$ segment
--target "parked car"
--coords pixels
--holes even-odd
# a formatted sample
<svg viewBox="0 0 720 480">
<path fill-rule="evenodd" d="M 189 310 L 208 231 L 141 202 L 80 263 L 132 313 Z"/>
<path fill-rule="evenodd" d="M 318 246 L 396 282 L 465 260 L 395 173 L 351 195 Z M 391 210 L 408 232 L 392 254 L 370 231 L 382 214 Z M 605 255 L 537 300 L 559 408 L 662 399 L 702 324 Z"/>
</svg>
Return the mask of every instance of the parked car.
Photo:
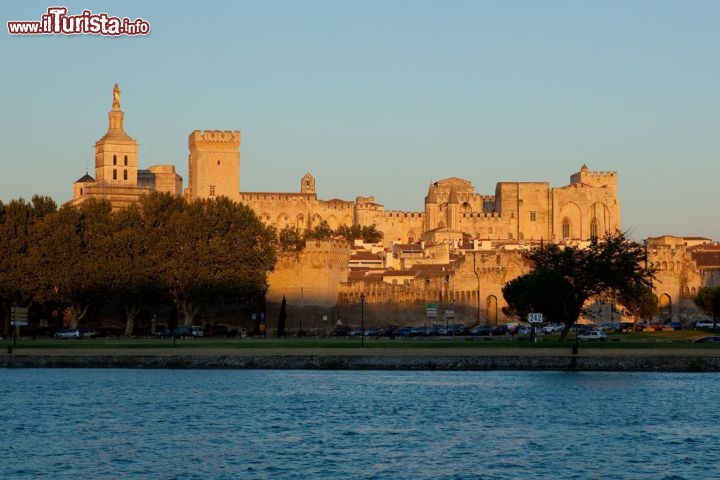
<svg viewBox="0 0 720 480">
<path fill-rule="evenodd" d="M 100 333 L 98 330 L 94 329 L 83 329 L 82 331 L 81 329 L 81 334 L 82 338 L 94 338 L 99 337 Z"/>
<path fill-rule="evenodd" d="M 693 343 L 702 343 L 700 344 L 709 343 L 720 343 L 720 336 L 707 336 L 709 337 L 704 337 L 694 340 Z"/>
<path fill-rule="evenodd" d="M 711 320 L 698 320 L 695 325 L 695 329 L 705 329 L 707 328 L 712 329 L 717 325 Z"/>
<path fill-rule="evenodd" d="M 620 323 L 614 322 L 616 323 L 605 323 L 599 326 L 599 330 L 603 331 L 622 332 L 623 330 L 622 324 Z"/>
<path fill-rule="evenodd" d="M 65 329 L 57 332 L 54 336 L 57 339 L 79 339 L 83 336 L 79 329 Z"/>
<path fill-rule="evenodd" d="M 606 341 L 608 337 L 604 332 L 597 330 L 592 330 L 578 336 L 578 339 L 584 341 Z"/>
<path fill-rule="evenodd" d="M 492 327 L 488 325 L 481 324 L 473 327 L 469 330 L 470 335 L 481 336 L 488 336 L 492 330 Z"/>
<path fill-rule="evenodd" d="M 544 326 L 542 328 L 543 333 L 553 333 L 562 332 L 564 325 L 559 323 L 552 323 Z"/>
<path fill-rule="evenodd" d="M 159 338 L 168 338 L 172 337 L 172 332 L 168 329 L 165 327 L 159 327 L 155 335 Z"/>
<path fill-rule="evenodd" d="M 683 329 L 684 326 L 682 322 L 669 322 L 666 326 L 674 330 L 679 330 Z"/>
<path fill-rule="evenodd" d="M 177 326 L 173 331 L 172 336 L 175 338 L 179 338 L 181 339 L 193 337 L 189 326 Z"/>
<path fill-rule="evenodd" d="M 510 332 L 507 326 L 506 325 L 502 325 L 494 328 L 490 331 L 489 335 L 492 336 L 502 336 L 506 335 Z"/>
</svg>

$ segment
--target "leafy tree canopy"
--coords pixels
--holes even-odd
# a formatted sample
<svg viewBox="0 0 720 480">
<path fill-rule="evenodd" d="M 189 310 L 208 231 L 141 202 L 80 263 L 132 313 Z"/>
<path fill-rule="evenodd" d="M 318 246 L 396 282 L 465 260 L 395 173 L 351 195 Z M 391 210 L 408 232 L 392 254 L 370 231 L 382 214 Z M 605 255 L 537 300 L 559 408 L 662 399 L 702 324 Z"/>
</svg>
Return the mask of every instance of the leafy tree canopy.
<svg viewBox="0 0 720 480">
<path fill-rule="evenodd" d="M 710 315 L 715 319 L 720 319 L 720 286 L 709 286 L 700 288 L 693 302 L 704 312 Z"/>
<path fill-rule="evenodd" d="M 532 271 L 509 282 L 502 290 L 510 311 L 518 315 L 533 311 L 543 313 L 547 320 L 566 324 L 560 338 L 564 338 L 572 325 L 579 317 L 586 301 L 592 297 L 602 295 L 618 295 L 628 293 L 638 286 L 650 287 L 654 272 L 646 266 L 646 252 L 643 246 L 627 239 L 622 232 L 614 232 L 600 238 L 594 238 L 587 247 L 561 246 L 554 244 L 541 245 L 529 251 L 525 256 L 534 266 Z"/>
</svg>

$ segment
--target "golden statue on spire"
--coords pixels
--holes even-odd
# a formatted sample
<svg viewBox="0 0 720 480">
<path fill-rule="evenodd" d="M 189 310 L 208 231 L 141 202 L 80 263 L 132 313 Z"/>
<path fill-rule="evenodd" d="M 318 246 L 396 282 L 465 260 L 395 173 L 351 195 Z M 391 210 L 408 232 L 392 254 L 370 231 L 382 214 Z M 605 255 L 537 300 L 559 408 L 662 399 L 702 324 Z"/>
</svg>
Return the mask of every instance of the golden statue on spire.
<svg viewBox="0 0 720 480">
<path fill-rule="evenodd" d="M 120 95 L 121 91 L 120 91 L 118 83 L 115 83 L 113 90 L 113 108 L 120 108 Z"/>
</svg>

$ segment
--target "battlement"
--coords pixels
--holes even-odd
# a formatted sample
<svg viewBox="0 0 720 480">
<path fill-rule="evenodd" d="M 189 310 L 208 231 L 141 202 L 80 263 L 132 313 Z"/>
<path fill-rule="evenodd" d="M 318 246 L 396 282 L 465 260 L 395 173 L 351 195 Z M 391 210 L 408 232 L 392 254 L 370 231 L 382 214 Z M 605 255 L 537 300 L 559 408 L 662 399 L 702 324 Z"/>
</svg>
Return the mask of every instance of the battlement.
<svg viewBox="0 0 720 480">
<path fill-rule="evenodd" d="M 199 130 L 195 130 L 188 136 L 188 142 L 191 149 L 196 145 L 203 144 L 209 144 L 228 143 L 235 147 L 238 147 L 240 143 L 240 131 L 203 130 L 203 131 Z"/>
<path fill-rule="evenodd" d="M 420 219 L 424 218 L 424 212 L 413 212 L 393 210 L 394 211 L 385 211 L 384 214 L 385 218 L 391 219 L 396 218 L 416 218 Z"/>
<path fill-rule="evenodd" d="M 571 184 L 576 184 L 581 183 L 592 186 L 617 186 L 617 172 L 613 171 L 592 171 L 584 164 L 579 172 L 572 175 L 570 180 Z"/>
</svg>

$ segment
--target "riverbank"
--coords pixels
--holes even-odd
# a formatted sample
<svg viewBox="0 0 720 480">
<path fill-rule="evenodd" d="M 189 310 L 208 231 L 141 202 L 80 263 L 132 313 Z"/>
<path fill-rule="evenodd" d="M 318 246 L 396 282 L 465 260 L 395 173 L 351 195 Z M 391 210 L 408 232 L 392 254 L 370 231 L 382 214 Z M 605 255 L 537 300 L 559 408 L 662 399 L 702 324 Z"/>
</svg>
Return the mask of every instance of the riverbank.
<svg viewBox="0 0 720 480">
<path fill-rule="evenodd" d="M 187 348 L 130 350 L 126 349 L 86 349 L 69 351 L 65 349 L 22 349 L 0 355 L 0 367 L 9 368 L 159 368 L 182 369 L 300 369 L 323 370 L 454 370 L 462 371 L 505 370 L 628 371 L 705 372 L 720 372 L 720 350 L 712 348 L 700 349 L 583 349 L 575 356 L 570 348 L 558 348 L 540 349 L 488 348 L 477 350 L 447 348 L 440 351 L 436 349 L 322 348 L 233 349 L 217 348 L 196 348 Z"/>
</svg>

